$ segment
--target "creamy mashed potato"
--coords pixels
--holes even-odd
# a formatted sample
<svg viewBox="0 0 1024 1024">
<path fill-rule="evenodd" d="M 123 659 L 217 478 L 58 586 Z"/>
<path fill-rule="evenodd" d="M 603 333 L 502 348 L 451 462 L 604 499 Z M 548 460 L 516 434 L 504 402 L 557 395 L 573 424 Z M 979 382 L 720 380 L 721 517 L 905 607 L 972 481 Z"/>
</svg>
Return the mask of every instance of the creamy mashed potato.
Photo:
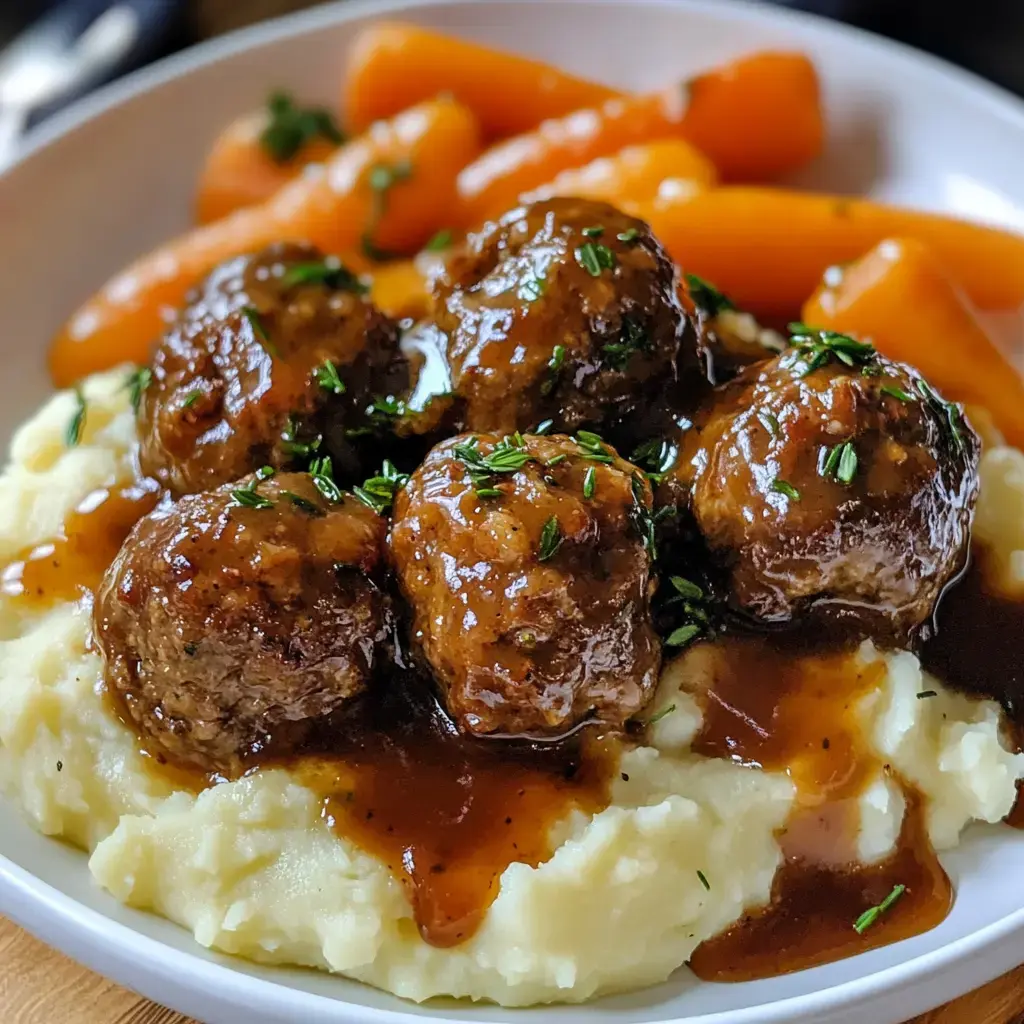
<svg viewBox="0 0 1024 1024">
<path fill-rule="evenodd" d="M 702 721 L 697 704 L 680 689 L 679 661 L 666 669 L 653 709 L 669 711 L 650 729 L 650 745 L 624 754 L 608 808 L 590 818 L 579 813 L 558 825 L 552 859 L 536 868 L 514 863 L 502 874 L 500 892 L 476 935 L 456 948 L 438 949 L 421 941 L 402 887 L 383 864 L 332 833 L 321 819 L 319 800 L 282 770 L 264 772 L 196 795 L 176 791 L 148 771 L 131 732 L 114 719 L 100 698 L 101 664 L 88 648 L 89 612 L 78 604 L 56 600 L 41 607 L 0 597 L 0 784 L 41 832 L 64 837 L 92 852 L 89 865 L 98 882 L 126 903 L 156 911 L 190 929 L 202 944 L 264 962 L 313 966 L 341 972 L 415 1000 L 446 994 L 520 1005 L 545 1001 L 579 1001 L 601 993 L 660 982 L 685 961 L 697 944 L 767 900 L 781 854 L 775 837 L 794 802 L 789 778 L 691 754 L 688 748 Z M 911 653 L 880 654 L 867 643 L 858 654 L 865 662 L 886 659 L 881 681 L 857 706 L 862 726 L 879 756 L 928 797 L 928 829 L 937 848 L 950 847 L 970 820 L 997 821 L 1011 808 L 1024 760 L 1000 745 L 998 706 L 953 694 L 925 675 Z M 0 557 L 6 562 L 58 533 L 65 515 L 92 491 L 129 479 L 134 427 L 122 370 L 92 378 L 86 385 L 87 413 L 82 443 L 69 451 L 63 438 L 76 404 L 69 393 L 57 395 L 15 438 L 0 490 Z M 979 529 L 1006 571 L 1024 580 L 1024 455 L 996 448 L 983 457 Z M 899 788 L 880 774 L 860 797 L 859 855 L 867 862 L 886 856 L 899 834 L 905 804 Z M 922 689 L 935 689 L 936 698 L 917 699 Z"/>
</svg>

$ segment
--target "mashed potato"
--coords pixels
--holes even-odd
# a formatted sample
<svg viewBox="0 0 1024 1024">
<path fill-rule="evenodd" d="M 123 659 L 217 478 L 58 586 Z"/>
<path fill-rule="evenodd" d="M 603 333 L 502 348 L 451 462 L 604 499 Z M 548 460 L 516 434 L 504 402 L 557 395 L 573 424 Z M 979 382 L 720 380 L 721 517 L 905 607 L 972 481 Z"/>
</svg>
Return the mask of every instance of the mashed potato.
<svg viewBox="0 0 1024 1024">
<path fill-rule="evenodd" d="M 132 734 L 110 715 L 99 694 L 101 662 L 88 648 L 89 610 L 61 600 L 40 608 L 0 598 L 0 784 L 40 831 L 66 838 L 92 852 L 89 865 L 97 881 L 126 903 L 153 910 L 189 928 L 202 944 L 263 962 L 306 965 L 339 971 L 415 1000 L 448 994 L 517 1005 L 548 1001 L 581 1001 L 597 994 L 659 982 L 682 964 L 698 944 L 766 900 L 781 856 L 776 838 L 795 797 L 788 777 L 692 755 L 688 747 L 700 724 L 700 710 L 680 688 L 679 662 L 666 670 L 654 708 L 675 708 L 651 728 L 650 745 L 624 754 L 608 808 L 590 818 L 578 813 L 559 825 L 554 855 L 537 869 L 515 863 L 504 871 L 498 896 L 475 936 L 453 949 L 434 948 L 421 941 L 402 887 L 383 864 L 333 834 L 321 820 L 318 799 L 282 770 L 268 771 L 194 795 L 175 791 L 147 771 Z M 888 654 L 882 683 L 858 705 L 863 728 L 882 758 L 929 797 L 928 827 L 936 847 L 950 847 L 970 820 L 998 821 L 1010 809 L 1024 761 L 1001 746 L 997 705 L 952 694 L 923 674 L 913 654 Z M 88 411 L 81 445 L 69 451 L 62 440 L 75 403 L 67 393 L 56 396 L 16 437 L 0 491 L 0 557 L 6 561 L 58 532 L 65 515 L 90 491 L 128 478 L 134 426 L 121 371 L 95 377 L 86 386 Z M 1024 560 L 1024 455 L 999 448 L 985 455 L 980 521 L 1005 565 Z M 860 858 L 868 861 L 885 856 L 898 835 L 905 803 L 899 789 L 880 775 L 861 796 Z M 884 657 L 867 643 L 858 654 L 865 662 Z M 937 698 L 918 700 L 921 689 L 935 689 Z"/>
</svg>

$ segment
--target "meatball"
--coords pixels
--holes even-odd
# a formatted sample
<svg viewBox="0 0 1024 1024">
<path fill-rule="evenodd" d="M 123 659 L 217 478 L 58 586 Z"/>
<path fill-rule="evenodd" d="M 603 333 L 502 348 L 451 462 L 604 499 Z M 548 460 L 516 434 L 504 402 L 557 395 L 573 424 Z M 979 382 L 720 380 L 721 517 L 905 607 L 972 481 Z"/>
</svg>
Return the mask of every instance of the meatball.
<svg viewBox="0 0 1024 1024">
<path fill-rule="evenodd" d="M 141 468 L 177 494 L 191 493 L 237 479 L 266 463 L 282 468 L 315 452 L 332 455 L 339 474 L 351 476 L 362 469 L 350 436 L 370 430 L 366 412 L 375 397 L 399 393 L 406 385 L 404 362 L 399 353 L 397 328 L 364 297 L 362 284 L 335 261 L 326 260 L 318 250 L 303 245 L 275 244 L 255 255 L 242 256 L 223 263 L 190 295 L 190 302 L 155 349 L 148 385 L 142 390 L 138 416 Z"/>
<path fill-rule="evenodd" d="M 831 618 L 872 634 L 905 639 L 928 620 L 944 588 L 965 565 L 978 482 L 979 441 L 958 406 L 945 402 L 912 368 L 884 359 L 870 346 L 831 332 L 811 332 L 782 355 L 747 370 L 719 392 L 690 435 L 690 458 L 681 463 L 693 518 L 714 559 L 727 575 L 731 605 L 765 624 L 785 624 L 808 615 Z M 672 492 L 673 480 L 666 480 L 659 495 Z"/>
<path fill-rule="evenodd" d="M 385 653 L 391 631 L 388 604 L 373 578 L 381 566 L 386 525 L 383 519 L 351 497 L 334 504 L 323 499 L 308 474 L 280 474 L 267 478 L 265 470 L 238 482 L 162 504 L 138 522 L 102 581 L 94 611 L 95 636 L 105 659 L 107 684 L 141 734 L 176 765 L 236 775 L 257 754 L 281 755 L 295 749 L 316 725 L 365 690 Z"/>
<path fill-rule="evenodd" d="M 452 438 L 435 447 L 396 499 L 389 550 L 403 593 L 411 607 L 413 641 L 441 688 L 449 714 L 466 734 L 560 735 L 591 718 L 619 725 L 641 709 L 654 691 L 660 660 L 660 643 L 650 623 L 651 555 L 646 546 L 650 523 L 651 493 L 645 476 L 586 431 L 578 441 L 565 437 L 470 435 Z"/>
<path fill-rule="evenodd" d="M 561 197 L 513 210 L 468 239 L 465 248 L 433 282 L 433 301 L 435 321 L 446 334 L 452 386 L 466 430 L 508 432 L 552 419 L 555 431 L 573 431 L 583 426 L 612 428 L 653 403 L 703 363 L 698 335 L 680 299 L 678 271 L 645 223 L 603 203 Z"/>
</svg>

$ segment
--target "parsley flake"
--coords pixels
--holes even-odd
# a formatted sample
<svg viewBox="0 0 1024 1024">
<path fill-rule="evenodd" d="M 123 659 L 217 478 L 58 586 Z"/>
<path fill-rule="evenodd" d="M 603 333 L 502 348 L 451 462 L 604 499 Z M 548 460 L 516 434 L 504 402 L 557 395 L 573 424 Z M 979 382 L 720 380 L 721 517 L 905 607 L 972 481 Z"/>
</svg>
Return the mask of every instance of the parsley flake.
<svg viewBox="0 0 1024 1024">
<path fill-rule="evenodd" d="M 853 927 L 858 934 L 862 934 L 877 921 L 880 916 L 888 910 L 906 891 L 906 885 L 898 884 L 880 904 L 869 909 L 859 916 Z"/>
<path fill-rule="evenodd" d="M 587 242 L 575 250 L 575 256 L 577 263 L 593 277 L 599 277 L 604 269 L 612 270 L 616 266 L 617 260 L 614 252 L 602 243 Z"/>
<path fill-rule="evenodd" d="M 268 100 L 269 121 L 260 135 L 260 144 L 275 162 L 285 163 L 294 157 L 311 141 L 318 136 L 339 145 L 345 140 L 333 116 L 327 109 L 320 107 L 299 107 L 287 92 L 278 91 L 271 94 Z"/>
</svg>

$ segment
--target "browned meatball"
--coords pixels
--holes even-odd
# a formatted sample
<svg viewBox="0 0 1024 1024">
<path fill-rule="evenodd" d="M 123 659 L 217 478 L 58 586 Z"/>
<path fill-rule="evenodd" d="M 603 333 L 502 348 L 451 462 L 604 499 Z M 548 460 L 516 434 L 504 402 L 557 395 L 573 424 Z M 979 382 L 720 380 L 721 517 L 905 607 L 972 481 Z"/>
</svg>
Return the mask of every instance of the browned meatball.
<svg viewBox="0 0 1024 1024">
<path fill-rule="evenodd" d="M 604 203 L 575 199 L 551 199 L 512 211 L 473 236 L 434 282 L 434 313 L 437 324 L 447 335 L 451 382 L 466 430 L 504 432 L 528 428 L 551 418 L 556 432 L 620 423 L 677 385 L 681 375 L 701 362 L 697 334 L 680 301 L 678 271 L 646 224 Z"/>
<path fill-rule="evenodd" d="M 266 463 L 281 468 L 316 452 L 333 456 L 338 473 L 349 476 L 361 470 L 348 434 L 368 430 L 366 411 L 375 396 L 399 393 L 407 382 L 396 327 L 364 297 L 361 284 L 344 269 L 307 245 L 275 244 L 255 255 L 242 256 L 219 265 L 197 289 L 175 323 L 155 349 L 149 385 L 142 392 L 138 421 L 142 469 L 178 494 L 202 490 L 238 478 Z"/>
<path fill-rule="evenodd" d="M 978 439 L 957 406 L 943 401 L 912 368 L 883 358 L 870 347 L 839 335 L 813 332 L 784 354 L 747 370 L 720 391 L 688 441 L 691 449 L 677 476 L 692 484 L 691 514 L 718 564 L 727 571 L 732 606 L 765 623 L 787 623 L 809 613 L 837 618 L 872 633 L 905 637 L 928 620 L 944 587 L 964 565 L 978 486 Z"/>
<path fill-rule="evenodd" d="M 641 709 L 653 692 L 660 662 L 660 644 L 650 623 L 651 559 L 644 540 L 651 502 L 650 488 L 642 474 L 591 435 L 583 435 L 583 445 L 567 437 L 512 437 L 501 441 L 494 435 L 463 435 L 436 446 L 397 498 L 389 550 L 413 618 L 413 639 L 441 687 L 450 714 L 467 733 L 557 735 L 590 718 L 619 724 Z"/>
<path fill-rule="evenodd" d="M 389 614 L 385 598 L 373 580 L 381 562 L 386 523 L 366 506 L 346 496 L 341 503 L 327 503 L 306 474 L 280 474 L 264 480 L 257 474 L 237 483 L 161 505 L 138 522 L 103 580 L 94 609 L 95 634 L 106 661 L 106 681 L 142 734 L 176 764 L 233 774 L 259 753 L 285 754 L 300 744 L 311 728 L 367 687 L 389 636 Z"/>
</svg>

